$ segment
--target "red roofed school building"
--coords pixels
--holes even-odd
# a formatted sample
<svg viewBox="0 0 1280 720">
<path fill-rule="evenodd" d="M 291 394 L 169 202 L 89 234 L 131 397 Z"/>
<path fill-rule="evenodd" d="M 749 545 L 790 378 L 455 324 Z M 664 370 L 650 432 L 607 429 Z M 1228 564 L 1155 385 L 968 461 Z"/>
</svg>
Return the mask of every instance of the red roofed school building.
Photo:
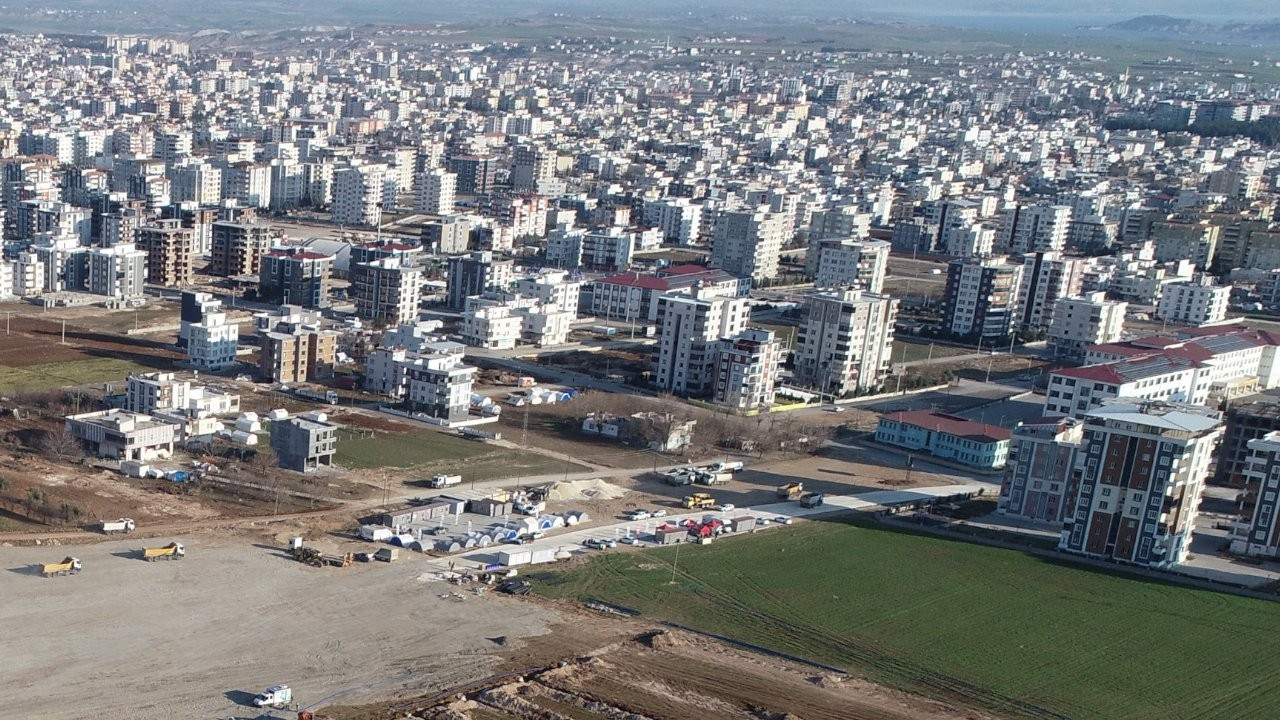
<svg viewBox="0 0 1280 720">
<path fill-rule="evenodd" d="M 915 450 L 922 450 L 938 458 L 955 461 L 970 467 L 996 469 L 1004 466 L 1008 455 L 1011 433 L 1003 428 L 951 415 L 924 410 L 892 413 L 879 418 L 875 438 L 879 442 Z"/>
</svg>

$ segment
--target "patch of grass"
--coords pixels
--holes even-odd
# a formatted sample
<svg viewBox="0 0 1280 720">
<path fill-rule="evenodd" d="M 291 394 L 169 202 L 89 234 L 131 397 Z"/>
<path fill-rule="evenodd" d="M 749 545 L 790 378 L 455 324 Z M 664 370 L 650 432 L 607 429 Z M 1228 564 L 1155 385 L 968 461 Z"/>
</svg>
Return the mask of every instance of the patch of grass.
<svg viewBox="0 0 1280 720">
<path fill-rule="evenodd" d="M 531 452 L 507 448 L 430 430 L 415 433 L 381 433 L 369 438 L 363 438 L 347 433 L 340 434 L 335 453 L 336 464 L 353 469 L 410 469 L 426 474 L 444 473 L 462 475 L 465 481 L 555 474 L 588 470 L 585 466 Z"/>
<path fill-rule="evenodd" d="M 930 349 L 930 343 L 924 343 L 912 342 L 898 339 L 894 341 L 891 359 L 893 363 L 912 362 L 969 354 L 977 351 L 935 344 Z"/>
<path fill-rule="evenodd" d="M 781 342 L 783 348 L 789 348 L 793 346 L 797 328 L 792 325 L 786 325 L 759 323 L 750 323 L 753 326 L 772 331 Z"/>
<path fill-rule="evenodd" d="M 151 369 L 132 361 L 106 357 L 98 357 L 66 362 L 57 362 L 18 367 L 0 366 L 0 393 L 15 393 L 59 387 L 84 385 L 111 382 L 123 384 L 129 372 Z"/>
<path fill-rule="evenodd" d="M 553 597 L 581 599 L 592 596 L 637 609 L 649 617 L 668 619 L 864 673 L 875 681 L 1020 717 L 1045 709 L 1078 720 L 1093 718 L 1233 718 L 1270 716 L 1280 697 L 1280 605 L 1100 572 L 1021 553 L 921 535 L 848 520 L 810 523 L 680 551 L 677 584 L 670 584 L 673 548 L 601 555 L 572 571 L 540 574 L 536 592 Z"/>
</svg>

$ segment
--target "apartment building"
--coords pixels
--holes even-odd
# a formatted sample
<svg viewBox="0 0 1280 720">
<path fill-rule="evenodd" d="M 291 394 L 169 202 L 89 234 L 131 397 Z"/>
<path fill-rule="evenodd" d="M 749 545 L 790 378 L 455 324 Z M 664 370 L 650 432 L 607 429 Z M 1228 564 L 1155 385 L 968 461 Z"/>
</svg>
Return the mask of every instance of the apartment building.
<svg viewBox="0 0 1280 720">
<path fill-rule="evenodd" d="M 268 382 L 289 384 L 331 378 L 334 372 L 339 333 L 323 329 L 323 320 L 318 313 L 308 313 L 299 305 L 284 305 L 276 313 L 258 313 L 254 317 L 259 343 L 259 374 Z"/>
<path fill-rule="evenodd" d="M 746 329 L 751 314 L 747 299 L 712 296 L 703 297 L 678 294 L 669 294 L 658 297 L 658 341 L 654 356 L 654 383 L 658 390 L 688 396 L 702 396 L 712 393 L 716 382 L 715 344 L 722 338 L 734 336 Z"/>
<path fill-rule="evenodd" d="M 1076 361 L 1083 360 L 1089 346 L 1121 341 L 1128 305 L 1127 301 L 1107 301 L 1105 292 L 1098 291 L 1079 297 L 1061 297 L 1056 301 L 1048 332 L 1048 345 L 1054 357 Z"/>
<path fill-rule="evenodd" d="M 211 233 L 211 262 L 208 268 L 210 274 L 230 277 L 257 276 L 261 269 L 261 259 L 283 235 L 274 231 L 265 223 L 249 222 L 219 221 L 212 224 Z"/>
<path fill-rule="evenodd" d="M 491 289 L 505 289 L 510 286 L 514 278 L 514 262 L 509 259 L 498 259 L 490 252 L 473 252 L 468 257 L 453 257 L 449 259 L 446 286 L 447 304 L 451 309 L 460 310 L 465 308 L 469 297 L 480 295 Z"/>
<path fill-rule="evenodd" d="M 356 305 L 356 314 L 360 317 L 390 326 L 412 322 L 417 319 L 421 300 L 422 270 L 414 266 L 404 265 L 399 258 L 389 257 L 378 260 L 352 264 L 350 270 L 350 295 Z"/>
<path fill-rule="evenodd" d="M 1071 497 L 1058 548 L 1090 557 L 1157 568 L 1169 567 L 1183 562 L 1188 554 L 1204 484 L 1214 449 L 1222 431 L 1219 414 L 1204 407 L 1160 402 L 1116 400 L 1088 412 L 1084 418 L 1083 439 L 1076 459 L 1079 483 Z"/>
<path fill-rule="evenodd" d="M 258 285 L 259 299 L 266 302 L 276 302 L 308 308 L 323 308 L 329 306 L 332 281 L 333 256 L 292 246 L 273 250 L 263 255 Z"/>
<path fill-rule="evenodd" d="M 136 235 L 138 247 L 146 253 L 147 283 L 168 287 L 184 287 L 193 283 L 195 266 L 198 255 L 194 228 L 184 227 L 181 219 L 160 219 L 138 228 Z"/>
<path fill-rule="evenodd" d="M 333 202 L 331 212 L 332 222 L 341 226 L 378 227 L 381 223 L 383 209 L 394 205 L 394 176 L 389 174 L 387 166 L 379 163 L 370 163 L 343 167 L 335 170 L 333 177 Z M 387 183 L 391 183 L 390 198 L 387 197 Z"/>
<path fill-rule="evenodd" d="M 1260 437 L 1248 441 L 1246 457 L 1242 473 L 1245 486 L 1253 497 L 1251 502 L 1244 508 L 1240 520 L 1233 525 L 1230 548 L 1231 552 L 1246 556 L 1273 559 L 1280 556 L 1280 462 L 1280 431 L 1272 431 Z"/>
<path fill-rule="evenodd" d="M 453 213 L 456 201 L 456 194 L 457 176 L 440 168 L 433 168 L 420 173 L 417 178 L 414 207 L 414 212 L 436 215 L 444 215 Z"/>
<path fill-rule="evenodd" d="M 200 320 L 189 324 L 188 329 L 187 349 L 189 360 L 194 367 L 204 370 L 216 371 L 235 364 L 239 337 L 239 328 L 236 323 L 228 321 L 226 313 L 222 312 L 219 305 L 214 304 L 213 309 L 204 312 Z"/>
<path fill-rule="evenodd" d="M 1076 455 L 1083 438 L 1083 421 L 1074 418 L 1054 417 L 1028 420 L 1018 423 L 1012 432 L 997 508 L 1000 513 L 1029 520 L 1061 524 L 1067 513 L 1067 499 L 1072 488 Z"/>
<path fill-rule="evenodd" d="M 715 385 L 711 399 L 714 404 L 742 410 L 756 409 L 770 405 L 774 400 L 776 384 L 786 351 L 781 342 L 772 331 L 756 328 L 748 328 L 733 336 L 719 339 L 715 348 L 716 358 Z"/>
<path fill-rule="evenodd" d="M 819 289 L 833 289 L 856 288 L 868 293 L 878 294 L 882 292 L 891 246 L 889 242 L 877 240 L 824 239 L 810 245 L 810 252 L 818 252 L 818 260 L 814 286 Z"/>
<path fill-rule="evenodd" d="M 1016 205 L 1004 211 L 1001 215 L 996 234 L 996 251 L 1014 254 L 1042 252 L 1060 252 L 1064 250 L 1072 214 L 1072 207 L 1061 205 L 1032 204 L 1028 205 Z"/>
<path fill-rule="evenodd" d="M 995 339 L 1006 338 L 1017 330 L 1021 317 L 1018 301 L 1024 265 L 1009 264 L 1003 256 L 986 258 L 968 258 L 952 260 L 949 264 L 942 317 L 942 330 L 953 336 L 969 339 Z"/>
<path fill-rule="evenodd" d="M 332 466 L 336 447 L 338 426 L 321 420 L 309 413 L 297 417 L 271 421 L 271 447 L 276 453 L 279 467 L 298 472 L 312 472 L 323 466 Z"/>
<path fill-rule="evenodd" d="M 1080 294 L 1088 260 L 1081 258 L 1067 258 L 1056 252 L 1034 252 L 1024 256 L 1017 303 L 1021 315 L 1018 325 L 1023 332 L 1035 334 L 1046 332 L 1051 326 L 1057 301 L 1061 298 L 1073 297 Z"/>
<path fill-rule="evenodd" d="M 115 300 L 127 300 L 144 296 L 147 271 L 147 253 L 138 249 L 132 244 L 121 244 L 104 248 L 94 248 L 84 253 L 87 261 L 87 291 L 93 294 L 106 296 Z"/>
<path fill-rule="evenodd" d="M 433 418 L 450 422 L 466 420 L 469 416 L 471 390 L 477 370 L 463 363 L 462 346 L 454 344 L 454 349 L 442 348 L 440 352 L 413 357 L 404 367 L 405 379 L 404 395 L 406 408 L 415 413 L 421 413 Z"/>
<path fill-rule="evenodd" d="M 1226 318 L 1232 285 L 1217 285 L 1213 277 L 1206 274 L 1199 274 L 1189 281 L 1172 283 L 1165 286 L 1156 309 L 1156 316 L 1173 323 L 1197 326 L 1203 326 L 1223 322 Z"/>
<path fill-rule="evenodd" d="M 841 396 L 870 391 L 880 387 L 889 373 L 898 301 L 887 296 L 870 294 L 854 289 L 814 293 L 805 300 L 794 350 L 794 380 L 803 386 L 818 389 L 820 393 Z"/>
<path fill-rule="evenodd" d="M 720 211 L 715 218 L 711 247 L 710 265 L 714 268 L 720 268 L 732 274 L 751 278 L 754 282 L 777 277 L 781 250 L 791 235 L 787 217 L 780 213 L 771 212 L 766 205 L 755 209 Z"/>
</svg>

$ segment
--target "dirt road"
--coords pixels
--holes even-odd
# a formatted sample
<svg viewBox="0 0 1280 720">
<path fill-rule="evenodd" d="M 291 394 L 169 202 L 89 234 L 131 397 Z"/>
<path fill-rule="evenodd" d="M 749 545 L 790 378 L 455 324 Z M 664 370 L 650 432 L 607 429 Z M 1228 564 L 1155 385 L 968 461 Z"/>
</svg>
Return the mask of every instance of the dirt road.
<svg viewBox="0 0 1280 720">
<path fill-rule="evenodd" d="M 419 580 L 425 558 L 410 556 L 392 564 L 358 564 L 347 569 L 306 567 L 267 547 L 202 535 L 183 538 L 189 557 L 179 561 L 148 563 L 136 558 L 139 541 L 127 540 L 73 548 L 86 567 L 78 576 L 42 578 L 33 564 L 60 560 L 70 549 L 50 546 L 0 549 L 0 637 L 4 637 L 6 680 L 5 716 L 68 720 L 106 716 L 123 720 L 167 720 L 178 717 L 254 717 L 257 711 L 244 705 L 252 694 L 271 684 L 289 683 L 301 705 L 369 701 L 429 690 L 488 673 L 497 646 L 489 639 L 505 635 L 510 643 L 545 631 L 555 612 L 503 597 L 467 595 L 464 601 L 439 598 L 454 587 Z"/>
</svg>

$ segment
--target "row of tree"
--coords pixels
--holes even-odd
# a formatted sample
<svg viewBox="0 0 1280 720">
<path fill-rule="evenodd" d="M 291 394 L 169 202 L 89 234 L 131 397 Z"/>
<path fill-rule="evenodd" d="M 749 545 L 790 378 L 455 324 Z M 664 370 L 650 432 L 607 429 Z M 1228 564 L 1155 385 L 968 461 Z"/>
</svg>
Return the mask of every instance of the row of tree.
<svg viewBox="0 0 1280 720">
<path fill-rule="evenodd" d="M 1109 130 L 1154 130 L 1164 133 L 1186 132 L 1203 137 L 1220 137 L 1237 136 L 1246 137 L 1265 146 L 1275 146 L 1280 144 L 1280 124 L 1272 120 L 1246 121 L 1201 121 L 1186 125 L 1169 121 L 1156 121 L 1150 118 L 1131 116 L 1117 116 L 1108 119 L 1103 125 Z"/>
</svg>

